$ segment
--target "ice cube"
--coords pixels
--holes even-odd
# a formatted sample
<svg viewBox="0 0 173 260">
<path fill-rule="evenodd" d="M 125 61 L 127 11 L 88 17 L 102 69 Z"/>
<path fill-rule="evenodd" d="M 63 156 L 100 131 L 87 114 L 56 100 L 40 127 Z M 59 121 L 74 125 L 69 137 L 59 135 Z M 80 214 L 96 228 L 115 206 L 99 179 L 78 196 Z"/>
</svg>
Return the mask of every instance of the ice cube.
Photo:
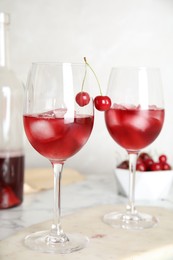
<svg viewBox="0 0 173 260">
<path fill-rule="evenodd" d="M 143 117 L 135 117 L 131 118 L 131 124 L 135 126 L 135 128 L 138 128 L 142 130 L 143 131 L 149 127 L 149 122 L 147 118 Z"/>
<path fill-rule="evenodd" d="M 151 105 L 150 104 L 149 109 L 153 110 L 157 110 L 159 108 L 155 105 Z"/>
<path fill-rule="evenodd" d="M 51 111 L 47 111 L 39 114 L 39 117 L 47 118 L 50 117 L 50 118 L 55 117 L 54 112 L 52 109 Z"/>
<path fill-rule="evenodd" d="M 126 109 L 126 107 L 121 104 L 114 103 L 113 106 L 113 108 L 118 109 Z"/>
<path fill-rule="evenodd" d="M 137 106 L 132 104 L 120 104 L 114 103 L 113 106 L 113 108 L 118 109 L 124 110 L 131 109 L 137 109 Z"/>
<path fill-rule="evenodd" d="M 67 112 L 67 109 L 65 108 L 59 108 L 61 109 L 57 109 L 53 110 L 53 111 L 55 118 L 64 118 L 64 116 Z"/>
<path fill-rule="evenodd" d="M 44 112 L 38 115 L 41 117 L 45 117 L 56 118 L 63 118 L 67 111 L 67 109 L 65 108 L 61 108 L 57 109 Z"/>
<path fill-rule="evenodd" d="M 41 120 L 34 122 L 32 125 L 31 130 L 32 134 L 36 140 L 37 139 L 38 141 L 47 142 L 51 141 L 55 139 L 56 139 L 56 135 L 54 131 L 54 129 L 48 121 L 42 120 Z"/>
</svg>

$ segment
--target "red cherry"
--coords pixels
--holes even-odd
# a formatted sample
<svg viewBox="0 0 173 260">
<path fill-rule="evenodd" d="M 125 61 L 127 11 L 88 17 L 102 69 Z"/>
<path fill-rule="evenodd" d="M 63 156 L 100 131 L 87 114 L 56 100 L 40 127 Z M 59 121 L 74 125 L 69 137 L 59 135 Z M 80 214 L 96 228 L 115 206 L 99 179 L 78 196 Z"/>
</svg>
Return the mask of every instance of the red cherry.
<svg viewBox="0 0 173 260">
<path fill-rule="evenodd" d="M 139 156 L 137 159 L 137 164 L 140 163 L 144 162 L 143 161 Z"/>
<path fill-rule="evenodd" d="M 140 154 L 139 157 L 140 158 L 144 161 L 147 159 L 151 158 L 151 156 L 147 153 L 144 152 Z"/>
<path fill-rule="evenodd" d="M 100 95 L 101 96 L 96 96 L 94 100 L 94 102 L 96 109 L 100 111 L 104 111 L 108 110 L 111 106 L 111 100 L 108 96 L 104 96 Z"/>
<path fill-rule="evenodd" d="M 129 167 L 129 162 L 130 161 L 126 160 L 122 162 L 117 166 L 117 168 L 124 169 L 128 169 Z"/>
<path fill-rule="evenodd" d="M 141 162 L 139 163 L 137 163 L 136 170 L 139 171 L 146 171 L 147 169 L 145 163 Z"/>
<path fill-rule="evenodd" d="M 159 162 L 162 163 L 166 163 L 167 162 L 167 158 L 166 155 L 162 154 L 164 155 L 160 155 L 159 158 Z"/>
<path fill-rule="evenodd" d="M 151 166 L 151 171 L 161 171 L 162 169 L 162 164 L 157 162 L 154 162 Z"/>
<path fill-rule="evenodd" d="M 162 166 L 162 170 L 171 170 L 171 166 L 167 163 L 163 163 Z"/>
<path fill-rule="evenodd" d="M 151 167 L 154 162 L 153 159 L 149 158 L 147 158 L 144 162 L 146 166 L 146 168 L 149 172 L 151 169 Z"/>
<path fill-rule="evenodd" d="M 86 92 L 80 91 L 82 92 L 80 92 L 77 94 L 75 99 L 78 105 L 82 107 L 87 105 L 90 101 L 90 97 L 88 93 Z"/>
</svg>

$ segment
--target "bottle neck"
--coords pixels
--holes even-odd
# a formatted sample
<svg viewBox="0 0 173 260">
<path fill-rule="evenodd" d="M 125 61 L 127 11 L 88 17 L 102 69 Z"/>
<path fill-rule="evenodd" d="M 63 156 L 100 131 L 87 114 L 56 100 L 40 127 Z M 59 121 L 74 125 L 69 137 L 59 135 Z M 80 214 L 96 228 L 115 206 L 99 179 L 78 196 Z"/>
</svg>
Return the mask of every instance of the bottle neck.
<svg viewBox="0 0 173 260">
<path fill-rule="evenodd" d="M 8 31 L 9 19 L 9 15 L 5 13 L 0 13 L 0 67 L 8 67 L 9 52 L 8 51 Z"/>
</svg>

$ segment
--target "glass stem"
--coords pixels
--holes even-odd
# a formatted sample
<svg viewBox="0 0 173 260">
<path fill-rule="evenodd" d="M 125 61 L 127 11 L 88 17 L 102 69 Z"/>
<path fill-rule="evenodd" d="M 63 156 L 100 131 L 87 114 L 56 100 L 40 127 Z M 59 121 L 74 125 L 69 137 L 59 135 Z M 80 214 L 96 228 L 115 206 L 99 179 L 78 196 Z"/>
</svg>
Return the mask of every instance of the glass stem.
<svg viewBox="0 0 173 260">
<path fill-rule="evenodd" d="M 136 169 L 136 165 L 138 154 L 139 153 L 129 153 L 129 199 L 126 209 L 127 209 L 127 213 L 132 214 L 136 214 L 137 212 L 136 208 L 135 207 L 135 181 Z"/>
<path fill-rule="evenodd" d="M 49 236 L 49 242 L 54 242 L 52 243 L 60 242 L 64 242 L 69 240 L 63 231 L 63 230 L 61 226 L 61 175 L 63 167 L 63 163 L 52 163 L 54 176 L 54 195 L 53 218 L 53 222 Z"/>
</svg>

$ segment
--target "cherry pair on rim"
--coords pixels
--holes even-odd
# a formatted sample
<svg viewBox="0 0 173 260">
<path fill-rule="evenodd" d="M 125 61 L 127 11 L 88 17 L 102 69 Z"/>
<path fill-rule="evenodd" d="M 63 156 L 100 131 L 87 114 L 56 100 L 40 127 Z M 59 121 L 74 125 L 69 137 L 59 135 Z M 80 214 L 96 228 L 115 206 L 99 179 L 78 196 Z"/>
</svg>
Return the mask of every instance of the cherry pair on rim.
<svg viewBox="0 0 173 260">
<path fill-rule="evenodd" d="M 109 109 L 111 105 L 111 101 L 109 97 L 107 96 L 99 95 L 101 96 L 96 96 L 94 100 L 94 104 L 97 110 L 101 111 L 105 111 Z M 76 96 L 76 101 L 78 104 L 78 105 L 82 107 L 87 105 L 90 101 L 90 97 L 88 93 L 83 91 L 79 92 Z"/>
<path fill-rule="evenodd" d="M 84 84 L 86 76 L 87 71 L 87 67 L 89 67 L 93 73 L 97 81 L 99 87 L 100 93 L 100 95 L 95 97 L 94 100 L 94 104 L 96 109 L 100 111 L 104 111 L 108 110 L 111 106 L 111 99 L 107 96 L 103 96 L 102 93 L 101 89 L 100 84 L 96 75 L 94 71 L 90 65 L 87 61 L 85 57 L 84 56 L 85 65 L 86 63 L 86 68 L 84 78 L 83 80 L 81 92 L 79 92 L 76 96 L 76 101 L 78 104 L 78 105 L 82 107 L 87 105 L 90 101 L 90 96 L 87 92 L 83 91 Z"/>
</svg>

